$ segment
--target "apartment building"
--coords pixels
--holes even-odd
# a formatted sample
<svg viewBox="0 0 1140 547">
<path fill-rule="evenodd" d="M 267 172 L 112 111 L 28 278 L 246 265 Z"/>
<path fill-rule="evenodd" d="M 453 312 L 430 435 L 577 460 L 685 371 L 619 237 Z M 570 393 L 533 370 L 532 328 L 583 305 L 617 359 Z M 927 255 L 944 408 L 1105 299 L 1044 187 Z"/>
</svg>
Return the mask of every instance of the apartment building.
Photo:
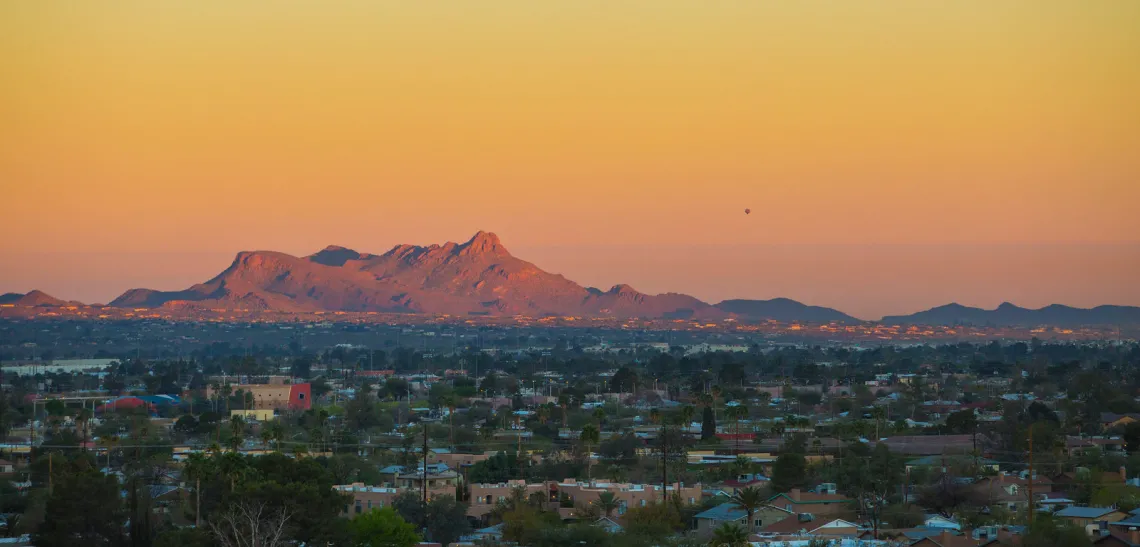
<svg viewBox="0 0 1140 547">
<path fill-rule="evenodd" d="M 470 484 L 471 498 L 468 515 L 477 518 L 483 518 L 488 515 L 497 503 L 509 499 L 516 488 L 523 488 L 528 499 L 535 493 L 542 493 L 548 502 L 556 503 L 566 497 L 576 505 L 587 505 L 596 501 L 602 492 L 612 492 L 619 504 L 617 512 L 618 517 L 632 507 L 644 507 L 650 504 L 659 502 L 664 498 L 661 484 L 636 484 L 594 480 L 589 482 L 579 481 L 571 478 L 558 482 L 534 483 L 529 484 L 521 480 L 495 484 Z M 664 494 L 670 497 L 678 494 L 684 504 L 699 504 L 702 499 L 702 489 L 700 484 L 689 486 L 674 482 L 665 489 Z"/>
</svg>

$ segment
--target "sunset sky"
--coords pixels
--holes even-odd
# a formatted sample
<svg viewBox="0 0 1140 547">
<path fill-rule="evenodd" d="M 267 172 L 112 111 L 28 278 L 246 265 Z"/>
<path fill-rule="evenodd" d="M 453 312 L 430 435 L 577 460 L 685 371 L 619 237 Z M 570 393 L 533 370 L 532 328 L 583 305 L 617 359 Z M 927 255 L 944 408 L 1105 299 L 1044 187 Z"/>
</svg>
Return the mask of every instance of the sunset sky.
<svg viewBox="0 0 1140 547">
<path fill-rule="evenodd" d="M 271 249 L 305 255 L 331 243 L 379 253 L 396 244 L 463 240 L 479 229 L 495 231 L 515 254 L 589 285 L 631 284 L 644 291 L 683 291 L 705 299 L 791 297 L 870 318 L 955 301 L 973 305 L 1140 304 L 1140 2 L 1009 1 L 597 2 L 358 2 L 7 2 L 0 5 L 0 191 L 3 198 L 0 292 L 42 289 L 59 297 L 105 302 L 132 285 L 174 290 L 218 273 L 240 249 Z"/>
</svg>

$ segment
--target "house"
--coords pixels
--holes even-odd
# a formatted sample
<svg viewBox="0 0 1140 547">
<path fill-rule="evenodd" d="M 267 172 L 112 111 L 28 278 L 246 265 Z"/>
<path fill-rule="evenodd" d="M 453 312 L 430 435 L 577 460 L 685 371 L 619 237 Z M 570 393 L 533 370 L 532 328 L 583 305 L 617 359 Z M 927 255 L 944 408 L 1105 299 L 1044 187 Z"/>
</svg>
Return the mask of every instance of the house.
<svg viewBox="0 0 1140 547">
<path fill-rule="evenodd" d="M 751 487 L 764 487 L 770 483 L 770 479 L 762 475 L 758 474 L 747 473 L 738 475 L 735 479 L 729 479 L 722 484 L 734 494 L 740 490 Z"/>
<path fill-rule="evenodd" d="M 1140 421 L 1140 413 L 1127 413 L 1123 414 L 1109 413 L 1101 413 L 1100 418 L 1100 423 L 1105 430 L 1111 429 L 1120 426 L 1125 426 L 1130 423 Z"/>
<path fill-rule="evenodd" d="M 452 453 L 443 449 L 436 448 L 429 451 L 428 458 L 429 464 L 441 463 L 453 469 L 457 469 L 468 468 L 475 464 L 488 459 L 490 456 L 483 454 Z"/>
<path fill-rule="evenodd" d="M 1065 493 L 1069 493 L 1090 482 L 1094 482 L 1101 485 L 1120 484 L 1127 482 L 1127 471 L 1125 467 L 1120 467 L 1117 472 L 1100 472 L 1098 476 L 1093 475 L 1095 472 L 1087 468 L 1080 467 L 1073 471 L 1062 473 L 1051 478 L 1054 484 L 1054 490 Z"/>
<path fill-rule="evenodd" d="M 999 541 L 996 537 L 987 539 L 976 539 L 969 535 L 961 535 L 949 530 L 944 530 L 936 535 L 927 536 L 910 543 L 910 547 L 974 547 L 993 546 L 1000 545 Z"/>
<path fill-rule="evenodd" d="M 1071 506 L 1058 511 L 1054 515 L 1057 517 L 1068 521 L 1082 527 L 1093 524 L 1113 522 L 1123 520 L 1130 515 L 1113 508 L 1090 507 L 1078 506 Z"/>
<path fill-rule="evenodd" d="M 1122 438 L 1116 437 L 1090 437 L 1068 436 L 1065 441 L 1066 445 L 1066 450 L 1069 456 L 1076 456 L 1087 450 L 1097 448 L 1103 453 L 1120 453 L 1124 452 L 1126 443 Z"/>
<path fill-rule="evenodd" d="M 1095 538 L 1092 543 L 1099 547 L 1140 547 L 1140 529 L 1134 528 L 1126 530 L 1110 529 L 1109 533 Z"/>
<path fill-rule="evenodd" d="M 905 465 L 908 472 L 917 467 L 922 468 L 941 468 L 944 470 L 952 467 L 962 469 L 971 468 L 975 466 L 983 470 L 991 470 L 995 472 L 999 471 L 999 462 L 994 460 L 966 455 L 952 455 L 946 456 L 939 455 L 935 456 L 926 456 L 919 458 L 908 460 Z"/>
<path fill-rule="evenodd" d="M 940 530 L 950 530 L 961 531 L 961 525 L 958 521 L 939 515 L 926 515 L 923 526 L 927 528 Z"/>
<path fill-rule="evenodd" d="M 611 518 L 605 517 L 603 516 L 593 523 L 594 525 L 604 529 L 612 534 L 616 534 L 620 533 L 624 530 L 622 526 Z"/>
<path fill-rule="evenodd" d="M 788 492 L 777 494 L 768 500 L 769 504 L 782 508 L 790 512 L 798 514 L 804 513 L 818 516 L 825 515 L 829 516 L 848 515 L 854 512 L 851 507 L 853 500 L 836 492 L 833 484 L 826 484 L 819 487 L 820 492 L 803 492 L 799 489 L 793 489 Z"/>
<path fill-rule="evenodd" d="M 1119 531 L 1123 530 L 1125 531 L 1131 528 L 1135 528 L 1140 529 L 1140 509 L 1135 509 L 1129 512 L 1129 516 L 1121 520 L 1108 523 L 1110 529 L 1116 529 Z"/>
<path fill-rule="evenodd" d="M 994 477 L 986 477 L 976 482 L 970 489 L 990 506 L 1002 506 L 1012 511 L 1018 510 L 1028 506 L 1029 498 L 1029 479 L 1002 472 Z M 1042 475 L 1036 475 L 1032 481 L 1034 494 L 1045 493 L 1053 491 L 1053 484 L 1052 480 Z"/>
<path fill-rule="evenodd" d="M 1048 493 L 1035 494 L 1036 499 L 1035 506 L 1040 509 L 1055 512 L 1069 506 L 1076 502 L 1069 498 L 1062 492 L 1046 492 Z"/>
<path fill-rule="evenodd" d="M 473 544 L 482 544 L 486 543 L 495 544 L 502 540 L 503 529 L 504 525 L 501 523 L 492 526 L 475 530 L 469 534 L 461 537 L 459 542 L 467 542 Z"/>
<path fill-rule="evenodd" d="M 785 519 L 762 528 L 758 533 L 761 537 L 815 536 L 836 537 L 855 537 L 858 533 L 858 524 L 837 518 L 812 519 L 810 515 L 800 515 L 795 518 Z"/>
<path fill-rule="evenodd" d="M 353 499 L 344 509 L 341 516 L 354 516 L 390 505 L 406 489 L 380 486 L 370 486 L 359 482 L 347 485 L 336 485 L 332 488 L 341 493 L 351 495 Z M 455 492 L 454 487 L 448 488 L 429 488 L 428 493 L 429 499 L 438 496 L 454 496 Z M 415 490 L 416 494 L 421 491 Z"/>
<path fill-rule="evenodd" d="M 14 463 L 8 460 L 0 459 L 0 474 L 6 474 L 13 473 L 15 470 Z"/>
<path fill-rule="evenodd" d="M 728 502 L 695 515 L 697 534 L 701 537 L 710 537 L 715 529 L 725 523 L 734 523 L 744 526 L 747 515 L 746 511 L 734 503 Z M 759 508 L 754 512 L 751 530 L 755 531 L 773 523 L 780 522 L 794 516 L 793 512 L 771 505 L 766 505 Z"/>
<path fill-rule="evenodd" d="M 964 434 L 960 435 L 935 435 L 895 436 L 883 439 L 875 444 L 886 444 L 892 453 L 917 456 L 937 456 L 953 454 L 969 454 L 973 449 L 975 442 L 975 435 Z M 993 443 L 984 435 L 979 434 L 976 437 L 976 444 L 980 449 Z"/>
</svg>

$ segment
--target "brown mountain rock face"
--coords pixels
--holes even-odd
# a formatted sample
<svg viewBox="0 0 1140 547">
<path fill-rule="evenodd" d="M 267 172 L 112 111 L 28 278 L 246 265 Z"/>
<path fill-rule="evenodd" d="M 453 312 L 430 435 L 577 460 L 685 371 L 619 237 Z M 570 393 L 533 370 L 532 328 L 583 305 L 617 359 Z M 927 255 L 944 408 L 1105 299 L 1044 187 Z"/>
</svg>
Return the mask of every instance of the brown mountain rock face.
<svg viewBox="0 0 1140 547">
<path fill-rule="evenodd" d="M 110 303 L 116 307 L 194 306 L 257 309 L 283 311 L 358 311 L 509 315 L 544 316 L 549 314 L 624 317 L 724 317 L 725 313 L 690 296 L 676 294 L 648 295 L 621 284 L 606 292 L 586 288 L 557 274 L 552 274 L 511 255 L 494 233 L 479 232 L 467 242 L 425 246 L 399 245 L 379 256 L 332 245 L 308 257 L 298 257 L 270 251 L 240 252 L 227 270 L 210 280 L 181 291 L 162 292 L 145 289 L 132 289 Z"/>
</svg>

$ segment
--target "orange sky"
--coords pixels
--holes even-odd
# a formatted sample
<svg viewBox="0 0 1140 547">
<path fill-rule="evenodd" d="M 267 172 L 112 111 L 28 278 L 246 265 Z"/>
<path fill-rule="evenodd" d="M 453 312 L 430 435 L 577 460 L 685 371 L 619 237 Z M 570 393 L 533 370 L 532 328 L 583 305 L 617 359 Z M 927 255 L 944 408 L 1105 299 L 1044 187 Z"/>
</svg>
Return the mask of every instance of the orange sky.
<svg viewBox="0 0 1140 547">
<path fill-rule="evenodd" d="M 613 245 L 645 250 L 735 245 L 743 256 L 731 267 L 772 271 L 773 245 L 945 245 L 1137 243 L 1140 236 L 1140 2 L 966 1 L 938 5 L 902 2 L 600 2 L 388 3 L 359 0 L 339 2 L 229 2 L 3 3 L 0 8 L 0 183 L 5 206 L 0 291 L 56 287 L 78 293 L 58 296 L 110 299 L 123 282 L 82 283 L 83 269 L 60 272 L 61 254 L 82 253 L 111 279 L 131 277 L 121 257 L 176 252 L 223 257 L 253 247 L 306 254 L 331 242 L 377 252 L 399 242 L 424 243 L 466 238 L 478 228 L 498 232 L 511 249 L 578 279 L 688 292 L 710 298 L 724 289 L 716 270 L 673 251 L 669 264 L 590 259 Z M 1100 267 L 1024 294 L 1025 303 L 1140 303 L 1140 291 Z M 986 278 L 954 284 L 951 296 L 915 280 L 913 297 L 883 312 L 908 311 L 938 297 L 991 304 Z M 878 279 L 868 268 L 836 258 L 855 297 L 849 305 L 873 314 L 898 295 L 857 289 Z M 745 297 L 829 294 L 791 272 L 737 287 Z M 170 259 L 136 284 L 172 289 L 190 274 L 224 268 L 225 258 L 206 267 Z M 1135 271 L 1140 255 L 1128 244 L 1111 254 Z M 986 270 L 986 253 L 973 253 L 965 269 Z M 895 268 L 910 258 L 901 250 L 876 268 Z"/>
</svg>

